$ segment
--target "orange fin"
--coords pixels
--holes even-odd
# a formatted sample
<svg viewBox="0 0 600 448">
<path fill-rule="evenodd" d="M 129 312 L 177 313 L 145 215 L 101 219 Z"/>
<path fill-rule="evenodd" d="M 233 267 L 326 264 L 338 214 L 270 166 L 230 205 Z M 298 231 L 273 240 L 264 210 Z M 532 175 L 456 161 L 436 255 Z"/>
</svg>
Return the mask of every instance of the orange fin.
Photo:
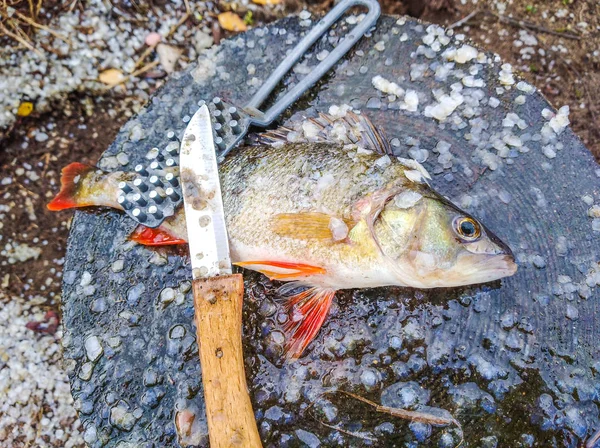
<svg viewBox="0 0 600 448">
<path fill-rule="evenodd" d="M 298 263 L 274 261 L 248 261 L 244 262 L 232 263 L 238 266 L 253 270 L 260 272 L 268 277 L 272 280 L 291 280 L 314 275 L 325 274 L 326 270 L 321 267 Z"/>
<path fill-rule="evenodd" d="M 139 225 L 130 236 L 130 239 L 140 244 L 148 246 L 161 246 L 172 245 L 187 244 L 185 240 L 175 237 L 160 228 L 150 228 L 143 225 Z"/>
<path fill-rule="evenodd" d="M 324 213 L 314 212 L 307 212 L 305 213 L 289 213 L 279 214 L 273 217 L 271 221 L 273 231 L 279 235 L 297 239 L 343 240 L 347 235 L 348 228 L 352 227 L 353 223 L 349 221 L 345 221 Z M 336 228 L 335 237 L 332 229 Z"/>
<path fill-rule="evenodd" d="M 96 168 L 92 166 L 76 162 L 74 162 L 63 168 L 61 172 L 61 189 L 54 199 L 47 205 L 47 208 L 52 211 L 58 211 L 71 208 L 87 206 L 92 204 L 83 203 L 77 199 L 77 195 L 79 188 L 79 183 L 84 176 L 88 173 L 95 170 Z"/>
<path fill-rule="evenodd" d="M 327 316 L 333 300 L 336 291 L 331 289 L 323 289 L 314 287 L 307 289 L 295 295 L 288 297 L 287 305 L 290 316 L 289 321 L 285 324 L 284 328 L 287 338 L 285 349 L 285 355 L 287 359 L 292 360 L 298 359 L 319 331 Z"/>
</svg>

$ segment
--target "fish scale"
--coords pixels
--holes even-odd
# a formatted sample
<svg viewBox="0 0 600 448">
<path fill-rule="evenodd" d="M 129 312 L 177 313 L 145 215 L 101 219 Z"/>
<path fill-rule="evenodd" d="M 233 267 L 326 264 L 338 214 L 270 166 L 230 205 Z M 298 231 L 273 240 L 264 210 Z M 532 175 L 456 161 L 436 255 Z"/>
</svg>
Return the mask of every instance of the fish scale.
<svg viewBox="0 0 600 448">
<path fill-rule="evenodd" d="M 251 125 L 265 127 L 269 125 L 285 110 L 307 91 L 345 55 L 356 42 L 374 26 L 380 14 L 380 6 L 376 0 L 342 0 L 310 30 L 277 67 L 245 106 L 240 108 L 218 97 L 208 101 L 200 100 L 198 106 L 208 105 L 212 123 L 215 149 L 219 158 L 223 157 L 241 141 L 247 133 Z M 175 134 L 172 130 L 167 136 L 168 141 L 163 149 L 156 147 L 149 150 L 146 157 L 151 161 L 146 164 L 140 164 L 135 167 L 136 177 L 131 181 L 123 182 L 119 185 L 120 193 L 118 200 L 126 214 L 141 224 L 154 228 L 160 226 L 164 219 L 173 215 L 182 202 L 182 193 L 178 178 L 179 174 L 179 143 Z M 355 6 L 363 6 L 369 9 L 363 20 L 354 27 L 319 64 L 312 68 L 311 72 L 291 88 L 264 113 L 259 109 L 275 89 L 282 79 L 313 45 L 342 15 Z"/>
</svg>

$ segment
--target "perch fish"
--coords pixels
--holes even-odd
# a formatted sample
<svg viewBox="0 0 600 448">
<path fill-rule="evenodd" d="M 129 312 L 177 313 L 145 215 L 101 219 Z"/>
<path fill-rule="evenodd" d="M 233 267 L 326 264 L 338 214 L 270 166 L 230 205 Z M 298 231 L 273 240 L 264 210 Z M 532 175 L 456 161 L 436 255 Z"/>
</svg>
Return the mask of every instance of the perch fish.
<svg viewBox="0 0 600 448">
<path fill-rule="evenodd" d="M 352 112 L 346 112 L 335 116 L 323 114 L 302 123 L 298 129 L 280 128 L 259 137 L 258 145 L 241 148 L 227 156 L 219 167 L 232 261 L 239 266 L 260 272 L 274 280 L 287 282 L 280 291 L 287 299 L 289 319 L 286 325 L 286 356 L 291 359 L 298 358 L 314 338 L 325 320 L 337 289 L 368 288 L 392 285 L 419 288 L 451 287 L 492 281 L 515 274 L 517 266 L 510 248 L 477 220 L 434 191 L 427 183 L 429 176 L 423 167 L 414 161 L 394 157 L 385 137 L 366 117 Z M 73 163 L 62 169 L 61 190 L 47 207 L 52 210 L 91 206 L 106 206 L 118 209 L 119 182 L 133 180 L 137 174 L 130 172 L 104 172 L 88 165 Z M 131 236 L 134 241 L 151 246 L 184 244 L 187 238 L 184 213 L 181 207 L 176 214 L 166 219 L 160 227 L 153 229 L 140 225 Z M 197 197 L 200 208 L 204 198 Z"/>
</svg>

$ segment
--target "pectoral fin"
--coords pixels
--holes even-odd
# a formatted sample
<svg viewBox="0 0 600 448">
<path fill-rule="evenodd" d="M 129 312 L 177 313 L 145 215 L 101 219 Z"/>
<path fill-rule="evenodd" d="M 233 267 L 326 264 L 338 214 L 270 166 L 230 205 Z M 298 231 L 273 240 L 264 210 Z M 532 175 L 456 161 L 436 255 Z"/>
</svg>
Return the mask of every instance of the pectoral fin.
<svg viewBox="0 0 600 448">
<path fill-rule="evenodd" d="M 314 212 L 307 212 L 305 213 L 286 213 L 275 215 L 271 221 L 273 231 L 277 234 L 281 236 L 297 239 L 312 239 L 340 241 L 346 238 L 348 231 L 355 223 L 348 220 L 344 220 L 324 213 Z"/>
<path fill-rule="evenodd" d="M 140 244 L 148 246 L 160 246 L 171 245 L 186 244 L 186 241 L 177 237 L 173 236 L 166 231 L 160 228 L 150 228 L 143 225 L 139 225 L 130 236 L 130 239 Z"/>
</svg>

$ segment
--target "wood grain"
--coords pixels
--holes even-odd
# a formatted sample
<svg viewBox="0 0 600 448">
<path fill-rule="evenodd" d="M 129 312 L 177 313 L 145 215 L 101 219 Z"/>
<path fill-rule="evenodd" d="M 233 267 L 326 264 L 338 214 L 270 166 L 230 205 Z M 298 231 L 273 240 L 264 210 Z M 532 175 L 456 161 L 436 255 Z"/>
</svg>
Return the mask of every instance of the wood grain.
<svg viewBox="0 0 600 448">
<path fill-rule="evenodd" d="M 262 446 L 258 432 L 245 378 L 241 336 L 243 292 L 244 288 L 242 274 L 195 280 L 193 284 L 198 338 L 210 442 L 211 448 L 235 447 L 253 448 Z"/>
</svg>

